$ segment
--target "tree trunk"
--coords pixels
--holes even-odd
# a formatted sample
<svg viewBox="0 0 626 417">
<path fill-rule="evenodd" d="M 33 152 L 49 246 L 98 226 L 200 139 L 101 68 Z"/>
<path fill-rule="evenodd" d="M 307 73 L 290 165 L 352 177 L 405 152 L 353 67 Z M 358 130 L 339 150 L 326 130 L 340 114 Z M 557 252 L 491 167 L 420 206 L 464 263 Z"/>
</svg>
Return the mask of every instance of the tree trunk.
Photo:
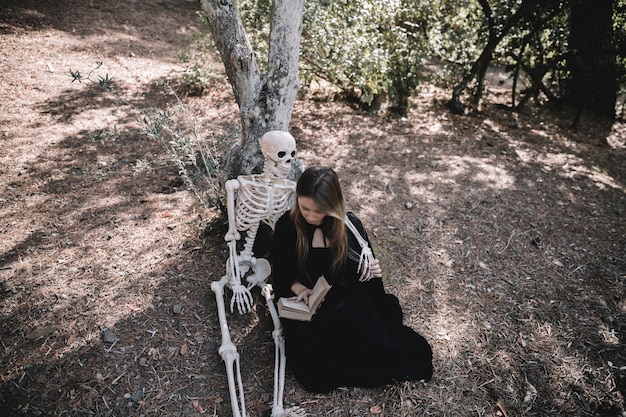
<svg viewBox="0 0 626 417">
<path fill-rule="evenodd" d="M 493 11 L 488 0 L 478 0 L 488 25 L 488 41 L 479 57 L 473 64 L 470 70 L 458 84 L 454 87 L 451 100 L 447 103 L 453 113 L 463 114 L 465 110 L 465 106 L 461 100 L 461 94 L 465 91 L 472 80 L 476 79 L 476 87 L 472 99 L 472 104 L 477 106 L 482 97 L 484 86 L 484 80 L 486 72 L 491 62 L 494 52 L 499 44 L 512 28 L 520 25 L 532 18 L 533 14 L 539 10 L 548 13 L 559 4 L 559 0 L 522 0 L 518 8 L 513 14 L 502 20 L 501 24 L 497 24 L 494 19 Z"/>
<path fill-rule="evenodd" d="M 502 26 L 497 29 L 493 17 L 493 13 L 490 5 L 487 0 L 478 0 L 488 23 L 488 41 L 479 57 L 473 64 L 469 73 L 454 87 L 452 97 L 448 104 L 453 113 L 462 114 L 465 112 L 465 106 L 461 101 L 461 95 L 472 80 L 477 79 L 477 86 L 472 98 L 472 104 L 477 106 L 482 96 L 484 85 L 484 78 L 494 52 L 499 43 L 515 23 L 521 21 L 524 15 L 526 3 L 522 2 L 518 10 L 506 20 Z"/>
<path fill-rule="evenodd" d="M 612 20 L 613 12 L 613 0 L 580 0 L 573 3 L 570 24 L 570 48 L 572 52 L 568 61 L 568 65 L 571 75 L 571 79 L 568 85 L 566 97 L 568 102 L 577 106 L 579 110 L 588 109 L 599 115 L 614 118 L 617 89 L 617 77 L 616 54 L 613 38 Z"/>
<path fill-rule="evenodd" d="M 265 74 L 258 68 L 254 53 L 243 26 L 235 0 L 200 0 L 200 4 L 207 17 L 209 28 L 221 57 L 239 109 L 242 133 L 239 144 L 230 156 L 226 169 L 230 178 L 262 171 L 264 161 L 260 150 L 259 139 L 268 130 L 288 130 L 293 107 L 300 85 L 298 75 L 298 65 L 304 0 L 274 0 L 272 9 L 268 67 Z"/>
</svg>

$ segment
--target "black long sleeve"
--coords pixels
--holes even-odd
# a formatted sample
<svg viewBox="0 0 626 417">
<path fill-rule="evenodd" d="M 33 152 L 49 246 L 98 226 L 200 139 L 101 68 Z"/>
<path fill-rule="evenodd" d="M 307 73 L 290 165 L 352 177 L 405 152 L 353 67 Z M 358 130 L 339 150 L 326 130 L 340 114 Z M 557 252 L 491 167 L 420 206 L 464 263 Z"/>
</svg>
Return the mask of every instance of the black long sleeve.
<svg viewBox="0 0 626 417">
<path fill-rule="evenodd" d="M 289 218 L 289 212 L 286 212 L 278 221 L 275 227 L 273 246 L 272 252 L 273 262 L 272 268 L 273 286 L 274 291 L 277 297 L 288 297 L 294 295 L 291 290 L 291 286 L 295 281 L 300 279 L 296 250 L 296 230 L 294 225 Z"/>
</svg>

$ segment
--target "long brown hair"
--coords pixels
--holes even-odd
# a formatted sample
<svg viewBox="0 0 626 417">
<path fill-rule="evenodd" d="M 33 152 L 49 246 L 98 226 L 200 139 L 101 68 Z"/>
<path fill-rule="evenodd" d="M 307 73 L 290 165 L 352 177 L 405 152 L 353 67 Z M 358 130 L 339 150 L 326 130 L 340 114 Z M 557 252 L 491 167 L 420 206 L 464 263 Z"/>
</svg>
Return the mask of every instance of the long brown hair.
<svg viewBox="0 0 626 417">
<path fill-rule="evenodd" d="M 296 227 L 297 233 L 296 249 L 298 256 L 298 261 L 301 271 L 306 273 L 305 267 L 309 251 L 309 243 L 306 228 L 307 223 L 299 210 L 298 197 L 307 197 L 313 199 L 321 211 L 325 214 L 323 230 L 331 253 L 331 262 L 330 273 L 332 277 L 339 277 L 344 268 L 348 253 L 348 243 L 345 224 L 346 207 L 345 202 L 337 174 L 332 168 L 318 166 L 314 166 L 305 170 L 298 179 L 296 190 L 296 200 L 291 210 L 290 215 Z"/>
</svg>

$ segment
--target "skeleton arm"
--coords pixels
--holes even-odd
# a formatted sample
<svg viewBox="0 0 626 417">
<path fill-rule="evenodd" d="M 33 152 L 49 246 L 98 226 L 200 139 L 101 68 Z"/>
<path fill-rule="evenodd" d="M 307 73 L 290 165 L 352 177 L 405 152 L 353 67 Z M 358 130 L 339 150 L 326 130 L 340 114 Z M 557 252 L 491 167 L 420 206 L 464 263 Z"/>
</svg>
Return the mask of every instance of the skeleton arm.
<svg viewBox="0 0 626 417">
<path fill-rule="evenodd" d="M 227 210 L 228 222 L 229 226 L 228 231 L 225 236 L 225 240 L 229 242 L 233 240 L 237 241 L 240 240 L 241 236 L 237 229 L 236 224 L 235 199 L 235 194 L 241 185 L 237 179 L 231 179 L 226 182 L 225 188 L 227 192 Z"/>
<path fill-rule="evenodd" d="M 240 184 L 237 179 L 231 179 L 226 182 L 225 187 L 227 194 L 227 205 L 228 231 L 225 236 L 225 240 L 228 242 L 229 252 L 229 260 L 227 263 L 227 274 L 229 277 L 231 287 L 241 282 L 241 272 L 239 266 L 239 261 L 236 249 L 236 242 L 240 240 L 241 236 L 236 227 L 235 196 L 236 191 L 239 189 Z"/>
<path fill-rule="evenodd" d="M 375 259 L 372 251 L 367 240 L 364 238 L 356 227 L 350 220 L 347 215 L 345 218 L 345 223 L 347 227 L 356 239 L 361 248 L 358 267 L 357 270 L 361 274 L 359 279 L 361 282 L 368 281 L 373 277 L 377 277 L 380 272 L 379 264 Z"/>
<path fill-rule="evenodd" d="M 228 242 L 229 252 L 229 259 L 227 263 L 227 275 L 229 278 L 228 284 L 233 292 L 233 296 L 230 303 L 231 313 L 234 309 L 235 304 L 240 314 L 250 311 L 253 302 L 251 292 L 241 282 L 242 273 L 240 262 L 240 257 L 237 253 L 237 243 L 242 237 L 237 229 L 236 220 L 235 194 L 240 186 L 240 182 L 236 179 L 231 179 L 226 182 L 225 186 L 227 193 L 227 210 L 229 227 L 224 239 Z"/>
</svg>

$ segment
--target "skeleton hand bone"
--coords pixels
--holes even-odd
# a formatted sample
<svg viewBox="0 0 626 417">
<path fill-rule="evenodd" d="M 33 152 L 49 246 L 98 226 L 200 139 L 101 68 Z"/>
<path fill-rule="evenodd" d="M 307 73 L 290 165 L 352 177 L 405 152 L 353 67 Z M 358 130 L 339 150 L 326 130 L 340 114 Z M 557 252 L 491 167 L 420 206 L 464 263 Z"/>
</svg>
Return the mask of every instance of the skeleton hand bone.
<svg viewBox="0 0 626 417">
<path fill-rule="evenodd" d="M 236 304 L 237 309 L 240 314 L 243 314 L 251 311 L 253 303 L 252 295 L 246 286 L 241 284 L 237 284 L 232 286 L 233 296 L 231 299 L 230 308 L 232 313 Z"/>
<path fill-rule="evenodd" d="M 378 278 L 382 277 L 382 271 L 379 260 L 377 259 L 373 259 L 369 266 L 368 270 L 367 272 L 371 279 L 372 278 Z"/>
<path fill-rule="evenodd" d="M 360 260 L 359 261 L 358 270 L 361 274 L 359 279 L 361 282 L 368 281 L 372 278 L 377 276 L 375 274 L 380 274 L 381 275 L 380 265 L 378 260 L 374 258 L 371 249 L 368 247 L 363 247 Z"/>
</svg>

